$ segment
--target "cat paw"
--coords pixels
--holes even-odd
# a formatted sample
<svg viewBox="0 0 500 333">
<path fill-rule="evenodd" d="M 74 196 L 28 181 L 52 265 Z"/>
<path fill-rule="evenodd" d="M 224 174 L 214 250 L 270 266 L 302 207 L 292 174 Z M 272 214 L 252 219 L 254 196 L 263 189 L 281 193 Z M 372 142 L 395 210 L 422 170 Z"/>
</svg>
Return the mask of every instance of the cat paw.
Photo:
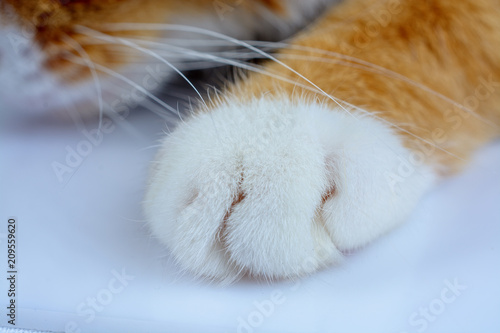
<svg viewBox="0 0 500 333">
<path fill-rule="evenodd" d="M 393 177 L 410 153 L 390 128 L 368 116 L 350 115 L 347 111 L 308 101 L 293 102 L 283 99 L 263 98 L 244 103 L 228 101 L 209 112 L 199 114 L 183 124 L 165 139 L 154 163 L 145 201 L 145 213 L 154 236 L 167 246 L 181 267 L 199 276 L 230 282 L 246 274 L 271 278 L 289 278 L 307 274 L 327 265 L 341 261 L 342 251 L 359 248 L 404 220 L 432 180 L 431 174 L 423 167 L 404 177 Z"/>
</svg>

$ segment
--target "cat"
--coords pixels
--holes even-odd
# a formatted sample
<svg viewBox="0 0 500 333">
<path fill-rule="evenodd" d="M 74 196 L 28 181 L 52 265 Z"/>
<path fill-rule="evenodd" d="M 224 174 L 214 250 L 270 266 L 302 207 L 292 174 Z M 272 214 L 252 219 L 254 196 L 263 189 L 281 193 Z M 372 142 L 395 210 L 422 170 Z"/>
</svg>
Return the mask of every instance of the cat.
<svg viewBox="0 0 500 333">
<path fill-rule="evenodd" d="M 198 276 L 228 283 L 247 275 L 275 279 L 299 277 L 342 261 L 344 252 L 362 247 L 404 222 L 419 200 L 439 179 L 462 169 L 473 151 L 499 134 L 500 114 L 500 0 L 356 0 L 334 1 L 262 0 L 192 1 L 160 0 L 59 0 L 25 1 L 3 0 L 0 9 L 3 34 L 0 40 L 0 73 L 16 72 L 15 81 L 0 92 L 0 108 L 38 113 L 71 108 L 97 114 L 107 111 L 121 81 L 161 104 L 152 94 L 160 88 L 144 76 L 144 61 L 169 68 L 162 80 L 181 74 L 180 68 L 193 59 L 208 62 L 221 62 L 248 70 L 221 92 L 201 97 L 189 119 L 179 123 L 174 132 L 165 138 L 152 165 L 143 208 L 153 235 L 170 250 L 180 267 Z M 226 46 L 239 47 L 266 61 L 246 62 L 219 56 L 217 51 Z M 256 38 L 278 40 L 293 34 L 292 39 L 279 43 L 257 43 L 243 40 Z M 268 53 L 255 46 L 281 48 L 277 53 Z"/>
</svg>

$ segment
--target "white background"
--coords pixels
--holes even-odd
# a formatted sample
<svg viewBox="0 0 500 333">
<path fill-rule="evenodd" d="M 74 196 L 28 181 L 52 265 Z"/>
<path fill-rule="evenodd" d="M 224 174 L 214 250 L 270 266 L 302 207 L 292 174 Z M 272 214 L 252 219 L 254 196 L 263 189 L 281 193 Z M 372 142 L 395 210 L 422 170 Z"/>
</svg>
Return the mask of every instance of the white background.
<svg viewBox="0 0 500 333">
<path fill-rule="evenodd" d="M 104 138 L 72 173 L 65 173 L 60 183 L 53 169 L 53 162 L 65 163 L 67 145 L 74 150 L 86 137 L 73 123 L 65 124 L 49 119 L 3 123 L 0 136 L 1 165 L 0 236 L 0 270 L 6 271 L 6 222 L 9 215 L 18 219 L 17 327 L 58 331 L 105 332 L 385 332 L 500 332 L 500 143 L 496 142 L 483 149 L 464 173 L 443 182 L 424 198 L 412 217 L 407 223 L 363 250 L 350 254 L 344 265 L 327 269 L 301 281 L 269 283 L 246 280 L 224 288 L 194 280 L 188 275 L 182 275 L 172 263 L 168 253 L 150 237 L 142 219 L 140 206 L 149 162 L 156 151 L 155 145 L 165 129 L 162 120 L 148 111 L 140 111 L 129 116 L 126 122 L 134 131 L 118 126 Z M 7 281 L 0 279 L 1 325 L 6 325 Z M 120 285 L 113 275 L 123 271 L 133 278 Z M 88 304 L 94 297 L 99 303 L 95 318 L 91 318 Z M 454 293 L 446 286 L 455 283 L 465 288 Z M 418 312 L 430 307 L 430 317 L 425 319 Z M 97 123 L 90 123 L 87 129 L 97 128 Z"/>
</svg>

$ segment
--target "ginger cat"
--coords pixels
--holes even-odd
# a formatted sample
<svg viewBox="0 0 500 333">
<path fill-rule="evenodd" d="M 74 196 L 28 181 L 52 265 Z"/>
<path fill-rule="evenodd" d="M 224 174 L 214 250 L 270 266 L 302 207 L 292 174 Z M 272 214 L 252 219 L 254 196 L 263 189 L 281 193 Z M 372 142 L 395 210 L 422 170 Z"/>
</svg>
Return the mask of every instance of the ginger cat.
<svg viewBox="0 0 500 333">
<path fill-rule="evenodd" d="M 181 267 L 197 275 L 231 283 L 246 274 L 271 278 L 293 278 L 342 261 L 342 252 L 360 248 L 404 221 L 419 200 L 438 178 L 460 170 L 474 150 L 499 134 L 500 116 L 500 0 L 352 0 L 338 1 L 259 0 L 141 0 L 42 0 L 37 2 L 1 0 L 0 74 L 11 78 L 0 92 L 1 112 L 60 110 L 75 105 L 80 112 L 117 112 L 112 104 L 120 83 L 130 85 L 167 109 L 153 94 L 159 87 L 144 76 L 144 63 L 167 65 L 170 75 L 182 75 L 179 69 L 190 60 L 229 64 L 248 70 L 243 78 L 225 88 L 224 92 L 200 99 L 193 116 L 165 138 L 152 166 L 144 207 L 153 235 L 169 248 Z M 221 47 L 230 45 L 243 48 L 267 62 L 249 63 L 216 54 Z M 252 43 L 241 39 L 284 38 L 314 18 L 312 22 L 284 43 Z M 280 47 L 280 51 L 271 56 L 254 45 Z"/>
</svg>

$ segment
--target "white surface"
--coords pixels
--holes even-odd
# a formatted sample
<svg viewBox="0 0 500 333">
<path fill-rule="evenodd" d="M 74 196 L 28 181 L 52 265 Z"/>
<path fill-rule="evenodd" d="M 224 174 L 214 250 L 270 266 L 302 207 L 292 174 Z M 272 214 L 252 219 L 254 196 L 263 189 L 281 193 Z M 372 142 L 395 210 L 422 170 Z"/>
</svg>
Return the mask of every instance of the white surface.
<svg viewBox="0 0 500 333">
<path fill-rule="evenodd" d="M 54 161 L 64 162 L 67 146 L 74 148 L 86 137 L 74 125 L 28 122 L 2 125 L 0 137 L 2 191 L 0 201 L 2 224 L 0 231 L 0 269 L 6 272 L 6 254 L 5 235 L 8 215 L 18 218 L 18 327 L 62 331 L 73 325 L 83 332 L 339 332 L 498 332 L 500 328 L 500 182 L 500 143 L 495 143 L 481 151 L 465 173 L 444 182 L 426 197 L 408 223 L 359 252 L 352 254 L 343 266 L 330 268 L 297 283 L 287 282 L 272 283 L 245 281 L 223 288 L 201 282 L 180 274 L 163 249 L 149 237 L 142 220 L 140 207 L 148 164 L 156 149 L 151 147 L 161 136 L 163 126 L 156 116 L 145 112 L 128 116 L 127 123 L 135 128 L 137 135 L 118 127 L 93 149 L 76 171 L 59 182 L 51 166 Z M 410 317 L 422 307 L 444 305 L 445 309 L 423 328 L 422 316 L 417 324 L 410 324 Z M 98 296 L 106 303 L 92 320 L 78 314 L 77 309 Z M 113 294 L 120 285 L 114 279 L 114 271 L 124 271 L 133 277 L 121 291 Z M 6 279 L 0 279 L 1 325 L 5 325 Z M 467 287 L 455 296 L 445 289 L 456 280 Z"/>
</svg>

